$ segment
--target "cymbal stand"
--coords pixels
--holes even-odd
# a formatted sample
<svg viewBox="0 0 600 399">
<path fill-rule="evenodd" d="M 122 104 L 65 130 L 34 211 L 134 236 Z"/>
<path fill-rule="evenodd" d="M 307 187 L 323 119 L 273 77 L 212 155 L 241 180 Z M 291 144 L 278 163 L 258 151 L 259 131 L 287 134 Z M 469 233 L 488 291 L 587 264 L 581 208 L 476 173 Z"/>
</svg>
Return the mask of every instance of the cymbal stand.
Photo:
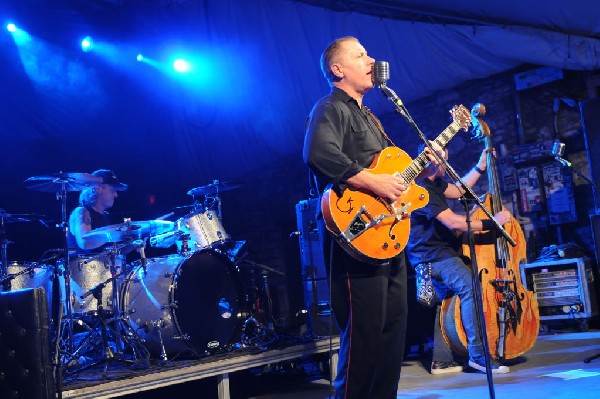
<svg viewBox="0 0 600 399">
<path fill-rule="evenodd" d="M 247 346 L 251 346 L 256 345 L 262 347 L 266 347 L 276 339 L 275 324 L 273 321 L 272 304 L 268 280 L 268 275 L 270 272 L 284 276 L 284 273 L 268 266 L 245 259 L 242 257 L 232 256 L 239 259 L 233 263 L 239 266 L 243 266 L 242 261 L 250 266 L 250 286 L 252 293 L 246 293 L 246 299 L 250 307 L 250 316 L 244 323 L 242 330 L 242 342 Z M 260 282 L 259 282 L 256 274 L 260 274 Z M 260 269 L 259 273 L 255 271 Z"/>
<path fill-rule="evenodd" d="M 215 186 L 215 190 L 214 194 L 205 193 L 204 196 L 205 196 L 203 204 L 204 211 L 215 209 L 215 203 L 216 205 L 216 209 L 218 218 L 222 221 L 222 205 L 221 200 L 219 194 L 219 187 L 220 183 L 219 180 L 214 180 L 212 184 Z"/>
<path fill-rule="evenodd" d="M 54 350 L 53 365 L 55 372 L 56 391 L 59 398 L 62 397 L 62 362 L 60 349 L 63 324 L 63 308 L 66 308 L 67 320 L 67 335 L 66 350 L 68 354 L 72 354 L 74 349 L 73 334 L 73 324 L 72 309 L 70 299 L 71 294 L 69 264 L 68 228 L 66 202 L 67 202 L 67 191 L 66 186 L 67 182 L 64 179 L 61 183 L 61 188 L 59 192 L 56 192 L 56 197 L 61 203 L 61 223 L 56 226 L 62 228 L 64 240 L 64 257 L 63 269 L 65 284 L 65 300 L 61 298 L 60 291 L 60 284 L 58 264 L 53 274 L 52 285 L 52 319 L 56 328 L 54 338 Z"/>
<path fill-rule="evenodd" d="M 217 183 L 214 198 L 217 204 L 217 214 L 219 219 L 222 223 L 222 205 L 221 200 L 219 194 L 219 187 Z M 218 179 L 214 182 L 218 183 Z"/>
<path fill-rule="evenodd" d="M 0 269 L 0 278 L 6 276 L 8 273 L 8 264 L 7 249 L 8 245 L 13 243 L 7 239 L 6 231 L 5 227 L 4 218 L 0 216 L 0 247 L 1 245 L 0 252 L 1 250 L 0 259 L 1 264 Z M 0 214 L 4 211 L 0 208 Z"/>
</svg>

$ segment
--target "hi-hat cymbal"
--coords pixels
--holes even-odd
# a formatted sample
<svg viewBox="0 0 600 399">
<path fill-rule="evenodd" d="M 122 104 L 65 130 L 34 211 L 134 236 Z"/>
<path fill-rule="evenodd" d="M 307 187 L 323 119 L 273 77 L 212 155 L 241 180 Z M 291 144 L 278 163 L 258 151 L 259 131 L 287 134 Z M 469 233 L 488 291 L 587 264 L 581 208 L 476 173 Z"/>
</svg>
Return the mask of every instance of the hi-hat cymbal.
<svg viewBox="0 0 600 399">
<path fill-rule="evenodd" d="M 49 221 L 47 217 L 43 215 L 33 214 L 10 214 L 6 212 L 2 209 L 0 209 L 0 221 L 3 223 L 27 222 L 35 222 L 40 221 L 45 222 Z"/>
<path fill-rule="evenodd" d="M 65 191 L 80 191 L 87 188 L 101 185 L 103 181 L 102 177 L 97 176 L 85 173 L 65 173 L 61 172 L 55 174 L 35 176 L 29 178 L 24 181 L 24 184 L 26 188 L 37 191 L 52 192 L 61 192 L 64 186 Z"/>
<path fill-rule="evenodd" d="M 152 220 L 146 221 L 127 222 L 107 226 L 92 230 L 83 235 L 84 240 L 91 242 L 111 243 L 144 238 L 165 233 L 174 229 L 174 222 L 162 220 Z"/>
<path fill-rule="evenodd" d="M 187 194 L 191 196 L 204 195 L 209 195 L 216 194 L 223 191 L 227 191 L 233 189 L 238 188 L 242 186 L 242 182 L 224 182 L 216 180 L 211 183 L 207 185 L 194 188 L 189 190 Z"/>
</svg>

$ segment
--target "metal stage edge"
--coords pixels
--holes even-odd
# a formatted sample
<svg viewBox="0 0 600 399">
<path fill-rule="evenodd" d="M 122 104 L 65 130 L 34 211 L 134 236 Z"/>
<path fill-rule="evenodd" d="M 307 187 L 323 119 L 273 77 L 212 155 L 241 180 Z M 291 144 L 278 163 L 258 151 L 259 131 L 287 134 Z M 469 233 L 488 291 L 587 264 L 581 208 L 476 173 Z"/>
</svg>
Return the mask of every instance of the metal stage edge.
<svg viewBox="0 0 600 399">
<path fill-rule="evenodd" d="M 162 370 L 118 380 L 100 381 L 91 385 L 70 390 L 62 391 L 62 398 L 93 398 L 98 399 L 116 397 L 155 389 L 172 385 L 205 378 L 217 376 L 218 382 L 218 399 L 230 399 L 229 374 L 234 372 L 265 365 L 331 351 L 331 369 L 333 374 L 337 369 L 339 342 L 339 336 L 318 338 L 313 342 L 291 346 L 281 349 L 272 349 L 260 353 L 246 354 L 230 358 L 219 358 L 213 361 L 206 361 L 200 364 L 193 364 L 188 366 L 178 367 Z M 334 373 L 331 378 L 336 378 Z"/>
</svg>

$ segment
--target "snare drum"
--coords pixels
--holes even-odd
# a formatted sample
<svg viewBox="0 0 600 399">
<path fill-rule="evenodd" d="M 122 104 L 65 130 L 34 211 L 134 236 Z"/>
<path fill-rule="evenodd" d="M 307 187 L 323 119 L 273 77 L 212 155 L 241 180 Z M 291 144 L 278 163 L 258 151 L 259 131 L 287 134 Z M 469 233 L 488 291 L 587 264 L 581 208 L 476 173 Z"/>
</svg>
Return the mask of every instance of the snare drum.
<svg viewBox="0 0 600 399">
<path fill-rule="evenodd" d="M 199 250 L 209 248 L 213 248 L 230 240 L 229 236 L 225 231 L 217 214 L 214 211 L 208 210 L 202 213 L 191 213 L 181 218 L 177 222 L 177 228 L 184 234 L 188 234 L 190 237 L 188 244 L 191 250 Z"/>
<path fill-rule="evenodd" d="M 124 256 L 120 255 L 115 257 L 107 255 L 97 256 L 97 257 L 90 255 L 71 258 L 69 262 L 70 280 L 71 300 L 72 312 L 76 315 L 91 314 L 96 313 L 100 304 L 104 310 L 114 310 L 113 297 L 113 284 L 110 280 L 112 276 L 111 265 L 115 273 L 119 273 L 124 265 Z M 96 287 L 99 291 L 91 294 L 90 290 Z M 104 288 L 98 285 L 104 283 Z M 99 304 L 96 295 L 101 300 Z M 64 285 L 64 277 L 62 277 L 63 283 Z"/>
<path fill-rule="evenodd" d="M 191 354 L 195 357 L 210 354 L 230 347 L 240 335 L 243 313 L 241 279 L 235 266 L 226 256 L 211 250 L 204 250 L 187 256 L 171 255 L 147 260 L 146 273 L 140 264 L 133 270 L 124 283 L 121 297 L 123 314 L 128 316 L 132 327 L 144 341 L 152 355 L 160 357 L 163 347 L 169 356 Z"/>
</svg>

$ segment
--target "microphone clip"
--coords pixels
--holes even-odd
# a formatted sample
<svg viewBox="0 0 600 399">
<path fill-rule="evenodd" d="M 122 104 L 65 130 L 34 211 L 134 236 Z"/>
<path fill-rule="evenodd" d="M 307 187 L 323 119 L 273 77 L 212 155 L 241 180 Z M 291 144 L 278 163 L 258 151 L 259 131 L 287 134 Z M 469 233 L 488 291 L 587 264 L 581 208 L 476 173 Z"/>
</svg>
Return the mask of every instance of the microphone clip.
<svg viewBox="0 0 600 399">
<path fill-rule="evenodd" d="M 555 156 L 555 160 L 562 164 L 565 167 L 571 168 L 573 166 L 572 163 L 565 159 L 559 156 Z"/>
</svg>

